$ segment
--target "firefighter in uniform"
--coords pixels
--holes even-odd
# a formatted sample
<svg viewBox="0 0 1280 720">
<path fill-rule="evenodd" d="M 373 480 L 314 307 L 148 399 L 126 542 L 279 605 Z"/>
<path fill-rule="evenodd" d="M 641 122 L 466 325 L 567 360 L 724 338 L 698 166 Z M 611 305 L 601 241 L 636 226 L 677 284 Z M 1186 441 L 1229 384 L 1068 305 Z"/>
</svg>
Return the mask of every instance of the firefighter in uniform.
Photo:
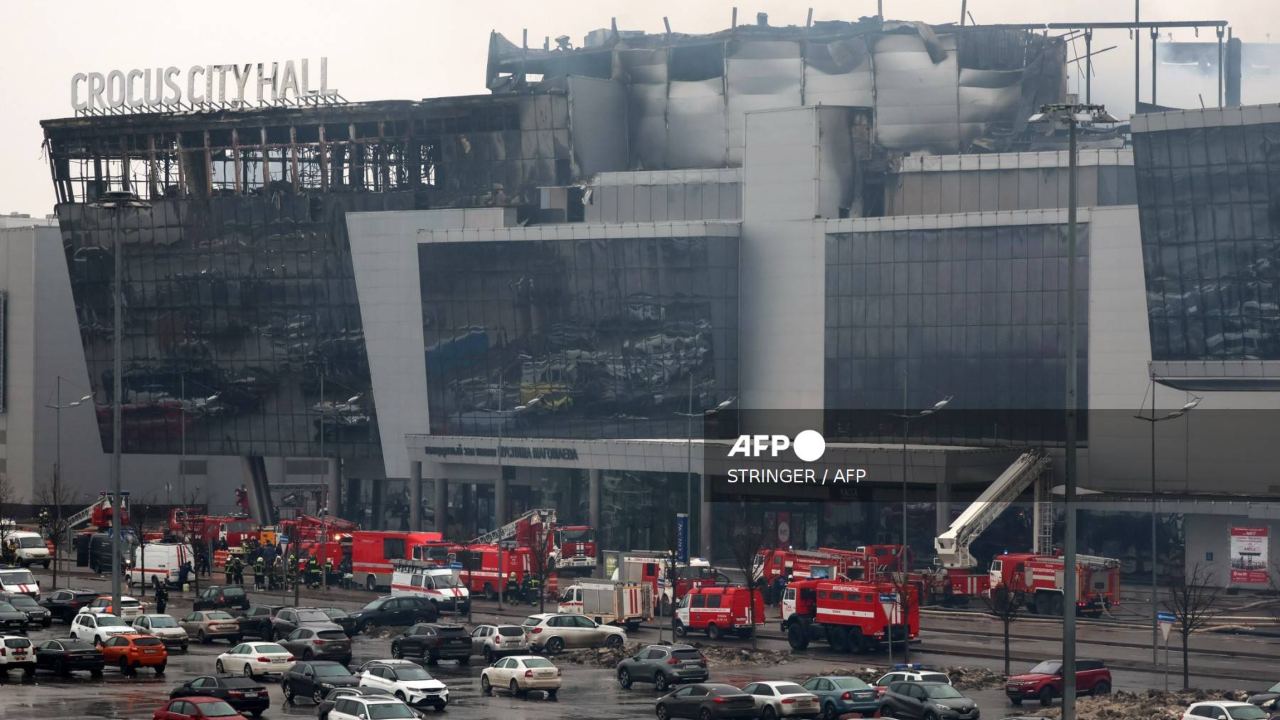
<svg viewBox="0 0 1280 720">
<path fill-rule="evenodd" d="M 229 556 L 224 562 L 225 585 L 230 585 L 234 584 L 234 571 L 233 558 Z"/>
<path fill-rule="evenodd" d="M 273 562 L 269 582 L 269 589 L 280 589 L 283 585 L 283 555 L 277 554 Z"/>
<path fill-rule="evenodd" d="M 262 556 L 259 554 L 255 559 L 252 566 L 253 585 L 256 590 L 262 590 L 264 585 L 264 573 L 265 565 Z"/>
<path fill-rule="evenodd" d="M 307 582 L 308 586 L 314 588 L 319 587 L 320 583 L 320 570 L 319 565 L 315 557 L 311 556 L 308 561 L 307 578 Z"/>
<path fill-rule="evenodd" d="M 324 564 L 324 578 L 326 587 L 333 583 L 334 565 L 332 558 L 327 558 Z"/>
<path fill-rule="evenodd" d="M 286 588 L 290 582 L 296 584 L 298 573 L 298 560 L 296 554 L 291 553 L 288 560 L 288 564 L 286 568 Z"/>
<path fill-rule="evenodd" d="M 533 576 L 533 574 L 528 574 L 525 579 L 525 585 L 524 590 L 525 594 L 525 598 L 531 606 L 536 605 L 541 590 L 539 579 Z"/>
<path fill-rule="evenodd" d="M 507 576 L 505 593 L 507 598 L 514 602 L 519 599 L 520 589 L 517 579 L 516 573 L 513 569 Z"/>
</svg>

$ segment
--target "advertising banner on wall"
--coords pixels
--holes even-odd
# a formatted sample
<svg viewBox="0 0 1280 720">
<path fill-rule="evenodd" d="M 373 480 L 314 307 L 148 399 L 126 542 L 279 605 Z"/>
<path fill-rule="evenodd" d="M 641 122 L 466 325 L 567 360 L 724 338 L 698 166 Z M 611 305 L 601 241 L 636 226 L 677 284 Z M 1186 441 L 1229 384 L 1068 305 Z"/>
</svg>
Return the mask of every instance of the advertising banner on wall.
<svg viewBox="0 0 1280 720">
<path fill-rule="evenodd" d="M 1232 584 L 1268 584 L 1268 527 L 1230 527 L 1230 559 L 1231 567 L 1230 580 Z"/>
</svg>

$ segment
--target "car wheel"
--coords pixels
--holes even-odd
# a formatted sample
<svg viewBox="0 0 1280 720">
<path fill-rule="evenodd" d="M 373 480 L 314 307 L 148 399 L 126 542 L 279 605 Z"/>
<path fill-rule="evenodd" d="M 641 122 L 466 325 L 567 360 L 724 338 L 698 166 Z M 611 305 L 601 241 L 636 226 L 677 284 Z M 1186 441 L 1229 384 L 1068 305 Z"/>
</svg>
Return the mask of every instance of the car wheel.
<svg viewBox="0 0 1280 720">
<path fill-rule="evenodd" d="M 167 666 L 167 662 L 163 662 L 153 667 L 157 676 L 163 676 L 165 672 Z"/>
<path fill-rule="evenodd" d="M 243 638 L 239 635 L 228 638 L 228 640 L 230 645 L 233 646 L 240 644 Z"/>
<path fill-rule="evenodd" d="M 712 623 L 707 626 L 706 631 L 708 639 L 715 641 L 721 640 L 722 632 L 716 624 Z"/>
<path fill-rule="evenodd" d="M 629 689 L 632 685 L 632 680 L 629 671 L 625 669 L 620 670 L 617 677 L 620 687 L 624 689 Z"/>
<path fill-rule="evenodd" d="M 134 674 L 132 668 L 128 662 L 124 657 L 119 660 L 119 669 L 122 675 L 128 676 Z"/>
<path fill-rule="evenodd" d="M 274 628 L 268 628 L 264 634 L 263 632 L 264 641 L 269 642 L 274 642 L 276 638 Z"/>
<path fill-rule="evenodd" d="M 559 654 L 564 648 L 564 642 L 562 638 L 557 637 L 552 637 L 546 642 L 545 647 L 548 654 Z"/>
<path fill-rule="evenodd" d="M 403 659 L 404 655 L 398 643 L 393 642 L 391 648 L 391 655 L 393 659 Z"/>
<path fill-rule="evenodd" d="M 669 712 L 665 706 L 659 703 L 657 704 L 655 709 L 656 717 L 660 720 L 669 720 L 670 717 Z"/>
<path fill-rule="evenodd" d="M 558 697 L 558 690 L 553 689 L 546 692 L 547 698 L 552 701 L 556 701 Z"/>
<path fill-rule="evenodd" d="M 711 710 L 705 708 L 699 713 L 700 720 L 712 720 L 713 716 Z"/>
<path fill-rule="evenodd" d="M 199 639 L 202 644 L 209 644 L 213 641 L 208 635 L 206 631 L 202 629 L 199 634 Z"/>
<path fill-rule="evenodd" d="M 492 664 L 494 661 L 494 654 L 491 648 L 485 647 L 483 651 L 483 656 L 486 664 Z"/>
<path fill-rule="evenodd" d="M 307 649 L 303 655 L 304 660 L 310 661 L 314 659 L 314 654 L 311 649 Z"/>
<path fill-rule="evenodd" d="M 215 666 L 216 672 L 219 674 L 225 674 L 225 669 L 223 664 L 221 660 L 217 660 Z"/>
<path fill-rule="evenodd" d="M 458 664 L 461 666 L 466 666 L 470 664 L 470 656 L 458 658 Z"/>
<path fill-rule="evenodd" d="M 492 687 L 487 675 L 482 675 L 480 683 L 481 689 L 482 694 L 487 696 L 491 694 L 492 690 Z"/>
<path fill-rule="evenodd" d="M 520 692 L 518 684 L 516 680 L 512 679 L 509 684 L 509 693 L 513 696 L 519 696 Z"/>
<path fill-rule="evenodd" d="M 776 712 L 772 706 L 766 706 L 762 712 L 760 716 L 762 720 L 776 720 L 777 716 Z"/>
<path fill-rule="evenodd" d="M 1039 694 L 1039 701 L 1042 706 L 1047 706 L 1051 705 L 1054 697 L 1054 690 L 1050 687 L 1044 687 Z"/>
<path fill-rule="evenodd" d="M 295 695 L 291 684 L 286 683 L 282 683 L 282 690 L 285 701 L 288 704 L 295 704 Z"/>
<path fill-rule="evenodd" d="M 103 677 L 103 670 L 100 668 L 95 668 L 90 671 L 92 677 L 96 679 Z"/>
<path fill-rule="evenodd" d="M 313 690 L 312 699 L 314 704 L 318 705 L 322 702 L 324 698 L 324 694 L 321 688 L 318 687 Z"/>
<path fill-rule="evenodd" d="M 1010 698 L 1010 703 L 1015 706 L 1022 706 L 1022 698 L 1017 697 L 1015 698 Z"/>
<path fill-rule="evenodd" d="M 371 592 L 376 591 L 376 580 L 374 576 L 370 575 L 366 577 L 366 589 Z"/>
<path fill-rule="evenodd" d="M 436 665 L 438 662 L 438 656 L 433 653 L 424 653 L 424 657 L 425 661 L 428 665 Z"/>
<path fill-rule="evenodd" d="M 1095 695 L 1104 695 L 1109 694 L 1111 689 L 1109 683 L 1105 681 L 1102 681 L 1095 685 L 1092 694 Z"/>
<path fill-rule="evenodd" d="M 683 623 L 676 619 L 673 629 L 675 635 L 682 638 L 687 636 L 688 632 L 687 628 Z"/>
<path fill-rule="evenodd" d="M 250 664 L 246 663 L 242 669 L 242 676 L 251 679 L 255 679 L 251 668 Z"/>
<path fill-rule="evenodd" d="M 43 628 L 49 628 L 52 623 L 52 617 L 43 619 L 41 624 Z"/>
<path fill-rule="evenodd" d="M 64 660 L 59 660 L 55 666 L 57 674 L 61 676 L 69 675 L 70 672 Z"/>
<path fill-rule="evenodd" d="M 837 720 L 839 716 L 834 704 L 830 702 L 828 702 L 823 705 L 822 716 L 823 720 Z"/>
<path fill-rule="evenodd" d="M 23 668 L 23 675 L 25 679 L 29 679 L 34 677 L 36 669 L 34 665 L 28 665 Z"/>
<path fill-rule="evenodd" d="M 931 712 L 926 712 L 923 716 L 922 720 L 938 720 L 937 715 L 930 711 Z"/>
<path fill-rule="evenodd" d="M 657 691 L 665 693 L 669 687 L 670 684 L 666 676 L 661 671 L 656 674 L 654 681 L 655 688 Z"/>
<path fill-rule="evenodd" d="M 606 640 L 604 644 L 606 648 L 614 649 L 619 648 L 623 645 L 623 636 L 616 634 L 611 634 Z"/>
<path fill-rule="evenodd" d="M 406 697 L 403 692 L 397 691 L 394 696 L 403 703 L 407 703 Z"/>
</svg>

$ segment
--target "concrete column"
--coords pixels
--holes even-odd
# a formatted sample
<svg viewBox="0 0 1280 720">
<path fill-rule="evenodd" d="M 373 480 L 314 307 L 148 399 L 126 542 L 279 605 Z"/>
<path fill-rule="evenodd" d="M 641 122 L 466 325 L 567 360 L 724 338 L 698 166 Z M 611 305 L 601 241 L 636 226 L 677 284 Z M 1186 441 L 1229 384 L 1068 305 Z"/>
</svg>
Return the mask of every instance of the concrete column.
<svg viewBox="0 0 1280 720">
<path fill-rule="evenodd" d="M 699 475 L 699 482 L 701 499 L 700 504 L 700 521 L 699 544 L 697 550 L 698 556 L 710 559 L 712 555 L 712 506 L 709 483 L 704 475 Z"/>
<path fill-rule="evenodd" d="M 331 459 L 325 459 L 326 496 L 326 501 L 329 517 L 340 517 L 342 510 L 342 500 L 339 462 Z"/>
<path fill-rule="evenodd" d="M 603 565 L 600 554 L 601 544 L 603 537 L 601 522 L 602 472 L 597 469 L 588 469 L 588 523 L 593 530 L 597 541 L 596 546 L 597 550 L 596 555 L 597 566 L 596 575 L 600 576 L 603 572 Z"/>
<path fill-rule="evenodd" d="M 949 480 L 945 478 L 937 485 L 936 490 L 935 507 L 936 523 L 935 536 L 941 534 L 949 527 L 951 520 L 951 490 Z"/>
<path fill-rule="evenodd" d="M 508 521 L 509 516 L 508 503 L 508 480 L 505 473 L 505 468 L 499 467 L 499 473 L 494 485 L 494 514 L 495 514 L 493 527 L 498 528 Z"/>
<path fill-rule="evenodd" d="M 387 490 L 387 484 L 385 479 L 379 478 L 373 478 L 371 481 L 371 490 L 372 526 L 378 529 L 386 529 L 385 510 L 386 503 L 385 498 Z"/>
<path fill-rule="evenodd" d="M 447 503 L 448 491 L 448 481 L 443 478 L 435 478 L 433 482 L 433 500 L 434 530 L 441 533 L 445 532 L 446 526 Z"/>
<path fill-rule="evenodd" d="M 412 531 L 420 531 L 422 527 L 421 507 L 422 495 L 422 461 L 411 461 L 410 466 L 409 491 L 409 526 Z"/>
</svg>

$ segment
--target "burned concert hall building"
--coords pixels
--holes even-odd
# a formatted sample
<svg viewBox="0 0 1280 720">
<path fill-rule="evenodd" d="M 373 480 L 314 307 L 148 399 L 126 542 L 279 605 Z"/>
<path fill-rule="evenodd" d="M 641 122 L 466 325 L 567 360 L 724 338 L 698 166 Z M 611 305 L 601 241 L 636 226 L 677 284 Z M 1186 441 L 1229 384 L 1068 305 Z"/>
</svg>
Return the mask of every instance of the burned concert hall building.
<svg viewBox="0 0 1280 720">
<path fill-rule="evenodd" d="M 764 21 L 705 35 L 593 31 L 580 47 L 524 47 L 492 34 L 484 96 L 272 107 L 195 107 L 139 114 L 96 113 L 43 122 L 70 285 L 104 447 L 111 441 L 113 252 L 123 253 L 123 448 L 129 454 L 241 458 L 242 475 L 205 479 L 208 502 L 225 505 L 239 482 L 250 482 L 255 511 L 324 505 L 375 527 L 433 527 L 464 539 L 533 507 L 556 506 L 561 518 L 591 524 L 605 549 L 667 548 L 675 514 L 691 509 L 695 553 L 722 554 L 711 482 L 703 483 L 703 410 L 812 412 L 826 429 L 829 462 L 868 468 L 868 478 L 839 504 L 801 487 L 753 505 L 789 544 L 882 541 L 887 521 L 876 505 L 901 498 L 901 436 L 866 428 L 843 436 L 823 416 L 837 410 L 901 407 L 903 375 L 913 378 L 906 405 L 929 406 L 939 392 L 954 395 L 955 414 L 910 437 L 910 487 L 923 527 L 949 523 L 953 502 L 996 478 L 1027 447 L 1060 448 L 1061 428 L 1019 422 L 1004 411 L 1059 413 L 1064 383 L 1066 163 L 1062 136 L 1027 123 L 1041 105 L 1067 101 L 1068 53 L 1063 37 L 1031 27 L 941 26 L 877 19 L 772 28 Z M 1075 301 L 1087 309 L 1096 291 L 1137 292 L 1133 314 L 1085 315 L 1080 370 L 1089 407 L 1141 402 L 1120 390 L 1146 378 L 1150 347 L 1113 352 L 1093 335 L 1146 324 L 1133 162 L 1125 127 L 1088 130 L 1080 155 L 1081 252 L 1091 270 Z M 94 200 L 121 189 L 149 204 L 114 221 Z"/>
</svg>

